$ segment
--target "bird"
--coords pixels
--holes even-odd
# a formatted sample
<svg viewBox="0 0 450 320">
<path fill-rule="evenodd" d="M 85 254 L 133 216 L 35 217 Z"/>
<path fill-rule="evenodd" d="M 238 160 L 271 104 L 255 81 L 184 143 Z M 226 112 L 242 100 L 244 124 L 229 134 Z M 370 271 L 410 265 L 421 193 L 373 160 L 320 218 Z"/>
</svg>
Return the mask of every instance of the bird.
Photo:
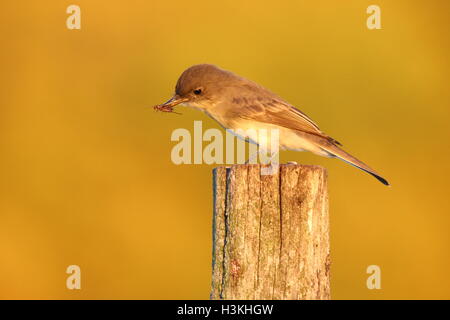
<svg viewBox="0 0 450 320">
<path fill-rule="evenodd" d="M 186 69 L 180 76 L 175 87 L 175 95 L 165 103 L 155 106 L 158 111 L 173 112 L 173 108 L 180 104 L 198 109 L 214 120 L 225 129 L 239 136 L 238 130 L 279 129 L 279 145 L 283 150 L 308 151 L 321 156 L 339 159 L 368 173 L 385 185 L 389 185 L 388 181 L 370 167 L 342 149 L 342 144 L 322 131 L 311 118 L 297 108 L 266 88 L 252 81 L 212 64 L 197 64 Z M 245 137 L 247 141 L 258 144 L 257 138 L 251 137 Z"/>
</svg>

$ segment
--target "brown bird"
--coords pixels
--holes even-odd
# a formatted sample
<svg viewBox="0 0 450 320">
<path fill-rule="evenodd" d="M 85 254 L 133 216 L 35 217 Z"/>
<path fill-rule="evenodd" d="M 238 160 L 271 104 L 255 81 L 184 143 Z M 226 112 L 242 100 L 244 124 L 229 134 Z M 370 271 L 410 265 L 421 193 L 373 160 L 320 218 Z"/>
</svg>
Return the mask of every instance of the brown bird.
<svg viewBox="0 0 450 320">
<path fill-rule="evenodd" d="M 338 158 L 372 175 L 385 185 L 389 185 L 388 181 L 382 177 L 378 173 L 362 162 L 343 150 L 340 143 L 323 132 L 318 127 L 307 115 L 265 88 L 256 83 L 210 64 L 199 64 L 191 67 L 184 71 L 179 78 L 175 90 L 175 95 L 164 104 L 154 107 L 159 110 L 168 112 L 173 111 L 173 107 L 179 104 L 183 104 L 201 110 L 227 130 L 235 134 L 239 130 L 249 131 L 263 129 L 268 130 L 279 129 L 279 144 L 282 149 L 301 151 L 309 151 L 321 156 Z M 257 137 L 245 137 L 248 141 L 258 144 Z"/>
</svg>

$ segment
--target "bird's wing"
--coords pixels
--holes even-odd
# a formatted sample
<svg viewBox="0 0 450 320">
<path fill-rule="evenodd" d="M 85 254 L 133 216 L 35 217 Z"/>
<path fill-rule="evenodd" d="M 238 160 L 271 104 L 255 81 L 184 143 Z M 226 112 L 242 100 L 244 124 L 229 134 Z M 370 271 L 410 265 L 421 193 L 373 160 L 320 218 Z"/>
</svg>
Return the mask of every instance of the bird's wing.
<svg viewBox="0 0 450 320">
<path fill-rule="evenodd" d="M 235 105 L 228 111 L 234 113 L 234 116 L 244 119 L 273 124 L 283 127 L 321 137 L 339 145 L 341 144 L 322 132 L 316 124 L 305 114 L 293 106 L 279 98 L 267 97 L 263 97 L 247 98 L 244 97 L 232 99 L 231 104 Z"/>
</svg>

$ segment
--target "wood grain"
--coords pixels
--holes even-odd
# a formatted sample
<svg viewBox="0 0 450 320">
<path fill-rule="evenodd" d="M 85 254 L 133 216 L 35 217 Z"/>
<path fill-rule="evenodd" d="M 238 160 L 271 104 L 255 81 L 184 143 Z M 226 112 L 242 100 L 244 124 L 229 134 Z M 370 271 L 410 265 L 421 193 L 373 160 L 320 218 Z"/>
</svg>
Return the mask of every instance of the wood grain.
<svg viewBox="0 0 450 320">
<path fill-rule="evenodd" d="M 327 173 L 324 168 L 317 166 L 287 164 L 281 166 L 271 175 L 261 174 L 262 165 L 236 165 L 228 168 L 220 167 L 213 170 L 213 189 L 214 205 L 213 228 L 213 251 L 211 299 L 330 299 L 330 260 Z"/>
</svg>

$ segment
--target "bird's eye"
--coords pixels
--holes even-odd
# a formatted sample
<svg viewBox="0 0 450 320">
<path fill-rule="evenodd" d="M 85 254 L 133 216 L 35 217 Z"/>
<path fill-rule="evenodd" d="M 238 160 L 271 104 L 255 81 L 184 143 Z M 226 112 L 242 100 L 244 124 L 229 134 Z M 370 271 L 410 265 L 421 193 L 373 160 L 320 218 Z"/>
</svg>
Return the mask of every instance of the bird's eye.
<svg viewBox="0 0 450 320">
<path fill-rule="evenodd" d="M 202 89 L 198 88 L 200 89 L 197 89 L 193 91 L 195 95 L 200 95 L 202 93 Z"/>
</svg>

